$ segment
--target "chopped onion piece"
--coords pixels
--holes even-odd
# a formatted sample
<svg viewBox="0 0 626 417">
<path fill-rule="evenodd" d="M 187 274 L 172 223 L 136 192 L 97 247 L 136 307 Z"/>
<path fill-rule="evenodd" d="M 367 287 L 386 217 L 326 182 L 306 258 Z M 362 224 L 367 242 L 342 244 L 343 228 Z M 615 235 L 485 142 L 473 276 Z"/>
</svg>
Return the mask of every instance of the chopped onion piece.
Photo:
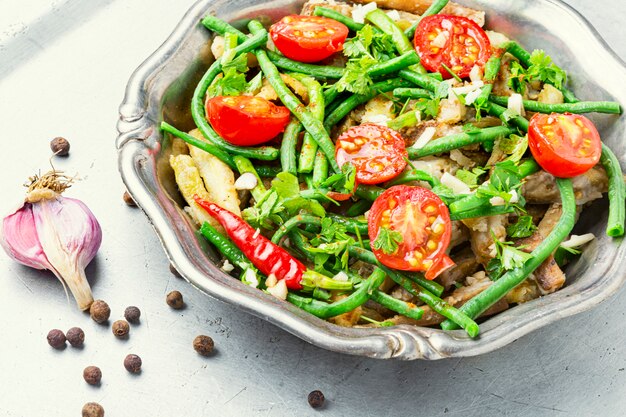
<svg viewBox="0 0 626 417">
<path fill-rule="evenodd" d="M 386 13 L 392 20 L 396 21 L 400 20 L 400 15 L 398 11 L 396 10 L 391 10 Z"/>
<path fill-rule="evenodd" d="M 450 188 L 454 192 L 458 194 L 470 194 L 471 190 L 468 185 L 456 177 L 452 175 L 445 171 L 441 178 L 441 183 Z"/>
<path fill-rule="evenodd" d="M 267 292 L 277 298 L 284 300 L 287 298 L 288 291 L 285 280 L 279 280 L 275 286 L 267 288 Z"/>
<path fill-rule="evenodd" d="M 427 127 L 426 127 L 420 136 L 412 146 L 412 148 L 416 149 L 420 149 L 424 147 L 425 145 L 431 141 L 434 136 L 436 132 L 436 128 L 431 126 Z"/>
<path fill-rule="evenodd" d="M 431 46 L 442 48 L 445 46 L 449 38 L 449 33 L 446 31 L 441 31 L 431 42 Z"/>
<path fill-rule="evenodd" d="M 258 181 L 255 175 L 251 173 L 247 172 L 241 175 L 235 182 L 234 185 L 235 189 L 240 190 L 250 190 L 254 189 L 257 185 Z"/>
<path fill-rule="evenodd" d="M 577 248 L 586 244 L 595 239 L 595 235 L 592 233 L 588 233 L 583 235 L 571 235 L 570 239 L 566 241 L 562 242 L 560 246 L 567 248 Z"/>
<path fill-rule="evenodd" d="M 475 82 L 481 81 L 482 83 L 483 72 L 482 68 L 479 66 L 475 64 L 472 68 L 470 72 L 469 77 L 472 83 L 477 83 Z"/>
<path fill-rule="evenodd" d="M 234 270 L 234 266 L 226 259 L 224 261 L 221 269 L 226 272 L 230 272 Z"/>
<path fill-rule="evenodd" d="M 465 104 L 468 105 L 472 105 L 481 94 L 482 90 L 480 89 L 476 89 L 466 94 L 465 99 Z"/>
<path fill-rule="evenodd" d="M 246 284 L 253 287 L 258 288 L 259 284 L 259 281 L 257 275 L 255 271 L 251 269 L 246 269 L 244 276 L 242 281 Z"/>
<path fill-rule="evenodd" d="M 513 112 L 517 115 L 523 116 L 525 115 L 525 111 L 523 105 L 523 99 L 521 95 L 517 93 L 515 93 L 510 96 L 508 100 L 508 104 L 507 108 L 512 112 Z"/>
<path fill-rule="evenodd" d="M 372 2 L 364 5 L 356 5 L 352 10 L 352 19 L 356 22 L 361 24 L 365 23 L 365 18 L 367 14 L 377 8 L 376 2 Z"/>
<path fill-rule="evenodd" d="M 348 275 L 343 271 L 338 272 L 333 278 L 334 279 L 338 281 L 348 282 Z"/>
<path fill-rule="evenodd" d="M 265 282 L 266 287 L 269 288 L 274 287 L 276 284 L 277 286 L 278 281 L 277 277 L 273 274 L 270 274 L 267 278 Z"/>
</svg>

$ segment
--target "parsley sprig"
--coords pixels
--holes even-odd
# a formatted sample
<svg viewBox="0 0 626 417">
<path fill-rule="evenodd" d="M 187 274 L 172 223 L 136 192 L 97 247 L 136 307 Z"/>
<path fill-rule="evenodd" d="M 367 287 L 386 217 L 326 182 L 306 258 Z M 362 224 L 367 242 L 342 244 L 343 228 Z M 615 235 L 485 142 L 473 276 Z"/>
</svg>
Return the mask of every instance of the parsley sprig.
<svg viewBox="0 0 626 417">
<path fill-rule="evenodd" d="M 531 55 L 530 60 L 530 66 L 526 69 L 517 61 L 511 61 L 509 65 L 510 76 L 508 82 L 509 87 L 522 95 L 530 82 L 539 81 L 550 84 L 558 89 L 562 88 L 566 81 L 567 76 L 565 71 L 552 62 L 552 58 L 543 50 L 534 50 Z"/>
<path fill-rule="evenodd" d="M 377 250 L 381 250 L 384 254 L 390 255 L 394 253 L 398 250 L 399 244 L 403 243 L 403 238 L 402 234 L 389 228 L 381 227 L 377 236 L 376 240 L 374 241 L 373 248 Z"/>
</svg>

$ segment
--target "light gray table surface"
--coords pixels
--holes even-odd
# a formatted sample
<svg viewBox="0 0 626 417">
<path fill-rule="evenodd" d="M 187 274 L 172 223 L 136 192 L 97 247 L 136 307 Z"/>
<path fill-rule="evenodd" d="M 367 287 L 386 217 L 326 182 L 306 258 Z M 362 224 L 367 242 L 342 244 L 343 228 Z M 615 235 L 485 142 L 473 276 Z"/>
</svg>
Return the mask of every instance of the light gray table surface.
<svg viewBox="0 0 626 417">
<path fill-rule="evenodd" d="M 5 0 L 0 3 L 0 118 L 2 125 L 0 204 L 4 212 L 23 197 L 22 182 L 35 172 L 49 169 L 49 140 L 57 135 L 67 137 L 73 146 L 70 158 L 54 158 L 55 167 L 84 178 L 66 193 L 90 206 L 100 221 L 104 235 L 102 247 L 87 271 L 95 296 L 107 300 L 112 309 L 112 321 L 122 317 L 124 307 L 137 304 L 142 310 L 142 324 L 132 327 L 129 340 L 116 340 L 108 327 L 97 325 L 66 300 L 62 287 L 52 275 L 22 267 L 0 252 L 0 417 L 78 416 L 84 402 L 97 401 L 105 407 L 107 416 L 290 416 L 313 415 L 344 416 L 617 416 L 626 415 L 626 296 L 624 290 L 592 311 L 561 320 L 488 355 L 464 359 L 408 362 L 375 360 L 338 354 L 318 349 L 265 322 L 205 296 L 171 274 L 161 246 L 142 211 L 125 206 L 121 198 L 124 188 L 118 174 L 114 143 L 118 107 L 130 74 L 169 34 L 193 0 L 92 0 Z M 618 0 L 590 1 L 570 0 L 594 25 L 620 57 L 626 58 L 625 2 Z M 44 337 L 52 327 L 66 330 L 75 325 L 86 331 L 85 348 L 56 351 L 48 346 Z M 216 341 L 217 355 L 208 359 L 196 355 L 190 344 L 197 334 L 209 334 Z M 93 363 L 104 371 L 101 387 L 89 387 L 82 379 L 82 368 Z M 132 351 L 144 359 L 143 373 L 130 376 L 122 366 L 123 357 Z M 165 294 L 175 288 L 183 292 L 188 308 L 174 312 L 165 303 Z M 313 389 L 323 390 L 328 402 L 322 411 L 313 411 L 307 404 L 306 395 Z"/>
</svg>

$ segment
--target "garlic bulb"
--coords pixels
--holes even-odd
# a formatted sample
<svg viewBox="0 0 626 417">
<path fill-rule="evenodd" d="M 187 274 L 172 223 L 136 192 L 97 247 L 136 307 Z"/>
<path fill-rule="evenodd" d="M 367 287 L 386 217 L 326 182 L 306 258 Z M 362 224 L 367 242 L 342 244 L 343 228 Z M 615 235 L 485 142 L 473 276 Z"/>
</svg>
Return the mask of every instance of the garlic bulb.
<svg viewBox="0 0 626 417">
<path fill-rule="evenodd" d="M 13 212 L 4 218 L 0 225 L 0 243 L 9 256 L 19 263 L 37 269 L 47 269 L 53 272 L 62 283 L 69 288 L 81 310 L 87 310 L 93 301 L 90 287 L 85 275 L 85 268 L 94 257 L 101 244 L 102 236 L 101 228 L 96 218 L 86 205 L 78 200 L 61 196 L 62 192 L 71 185 L 72 180 L 56 170 L 41 176 L 32 178 L 25 201 Z"/>
</svg>

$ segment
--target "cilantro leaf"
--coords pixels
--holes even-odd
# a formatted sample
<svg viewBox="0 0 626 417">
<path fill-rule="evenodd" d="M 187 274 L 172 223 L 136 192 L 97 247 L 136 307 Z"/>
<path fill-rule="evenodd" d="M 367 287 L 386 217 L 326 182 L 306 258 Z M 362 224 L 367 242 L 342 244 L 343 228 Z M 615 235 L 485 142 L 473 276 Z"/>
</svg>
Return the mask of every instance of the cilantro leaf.
<svg viewBox="0 0 626 417">
<path fill-rule="evenodd" d="M 233 96 L 240 95 L 247 90 L 248 85 L 245 74 L 239 72 L 234 68 L 230 68 L 225 70 L 223 77 L 217 79 L 208 89 L 208 94 L 210 97 L 221 96 Z"/>
<path fill-rule="evenodd" d="M 486 272 L 490 279 L 494 281 L 498 280 L 505 272 L 504 268 L 502 266 L 502 261 L 498 258 L 493 258 L 489 260 L 489 261 L 486 267 Z"/>
<path fill-rule="evenodd" d="M 242 53 L 232 60 L 224 65 L 223 64 L 222 70 L 225 72 L 230 69 L 233 69 L 240 73 L 244 73 L 248 71 L 248 61 L 247 54 Z"/>
<path fill-rule="evenodd" d="M 499 148 L 504 152 L 509 155 L 504 161 L 511 161 L 515 163 L 519 162 L 525 153 L 528 148 L 528 136 L 520 136 L 512 134 L 510 136 L 499 139 L 498 144 Z"/>
<path fill-rule="evenodd" d="M 526 89 L 527 84 L 529 80 L 527 72 L 519 62 L 515 60 L 511 60 L 509 64 L 509 78 L 507 82 L 508 87 L 518 93 L 523 94 Z"/>
<path fill-rule="evenodd" d="M 469 186 L 473 188 L 477 187 L 479 184 L 479 180 L 481 176 L 487 172 L 487 171 L 479 167 L 477 167 L 472 169 L 472 171 L 461 169 L 456 172 L 455 176 Z"/>
<path fill-rule="evenodd" d="M 329 187 L 336 192 L 348 194 L 352 194 L 356 185 L 356 167 L 351 163 L 347 163 L 341 166 L 341 173 L 337 173 L 333 175 L 328 178 L 321 184 L 321 188 Z"/>
<path fill-rule="evenodd" d="M 420 111 L 423 115 L 427 116 L 431 116 L 432 118 L 436 118 L 439 113 L 440 103 L 440 98 L 426 99 L 422 98 L 417 100 L 415 104 L 415 109 Z"/>
<path fill-rule="evenodd" d="M 529 67 L 527 71 L 529 79 L 537 80 L 554 85 L 558 89 L 560 89 L 566 81 L 566 72 L 552 62 L 551 57 L 546 54 L 544 50 L 534 50 L 531 55 L 530 60 L 531 65 Z"/>
<path fill-rule="evenodd" d="M 403 238 L 402 234 L 398 232 L 385 227 L 381 227 L 379 231 L 378 235 L 374 243 L 373 248 L 377 250 L 380 250 L 384 253 L 389 255 L 394 253 L 398 250 L 399 244 L 403 242 Z"/>
<path fill-rule="evenodd" d="M 275 224 L 282 222 L 280 215 L 285 209 L 281 202 L 277 193 L 273 190 L 269 190 L 254 206 L 244 209 L 242 213 L 242 216 L 252 227 L 270 229 Z"/>
<path fill-rule="evenodd" d="M 525 215 L 519 217 L 517 222 L 507 227 L 506 231 L 508 236 L 515 238 L 523 238 L 531 236 L 537 228 L 533 223 L 533 219 L 532 216 Z"/>
<path fill-rule="evenodd" d="M 530 253 L 524 252 L 518 248 L 514 247 L 512 242 L 500 241 L 492 234 L 497 253 L 497 256 L 489 262 L 486 269 L 489 275 L 490 279 L 495 280 L 499 279 L 505 272 L 521 267 L 533 256 Z"/>
<path fill-rule="evenodd" d="M 352 59 L 347 63 L 345 71 L 342 77 L 336 82 L 335 87 L 339 92 L 348 91 L 357 94 L 365 94 L 368 92 L 369 86 L 373 84 L 373 81 L 367 73 L 368 69 L 376 62 L 371 56 L 367 55 L 357 59 Z"/>
<path fill-rule="evenodd" d="M 280 172 L 272 182 L 272 189 L 275 190 L 279 197 L 286 198 L 294 197 L 298 195 L 300 191 L 299 183 L 297 177 L 292 174 L 288 172 Z"/>
</svg>

